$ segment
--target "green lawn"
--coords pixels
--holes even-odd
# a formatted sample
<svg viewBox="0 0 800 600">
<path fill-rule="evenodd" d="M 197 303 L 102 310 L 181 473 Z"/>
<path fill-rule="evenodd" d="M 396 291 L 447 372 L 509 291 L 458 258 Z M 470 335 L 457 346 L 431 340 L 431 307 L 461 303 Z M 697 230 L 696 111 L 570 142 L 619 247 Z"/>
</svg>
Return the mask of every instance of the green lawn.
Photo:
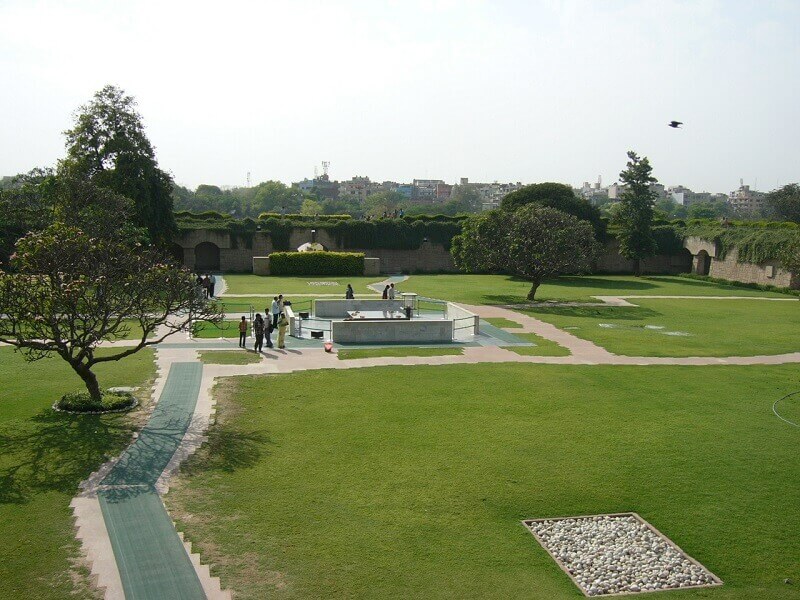
<svg viewBox="0 0 800 600">
<path fill-rule="evenodd" d="M 592 341 L 616 354 L 638 356 L 743 356 L 782 353 L 800 351 L 800 301 L 776 302 L 752 300 L 636 299 L 636 307 L 544 307 L 521 311 L 562 328 L 579 337 Z"/>
<path fill-rule="evenodd" d="M 519 521 L 526 518 L 636 511 L 724 580 L 726 585 L 714 591 L 672 592 L 669 598 L 783 599 L 800 597 L 800 460 L 800 432 L 771 414 L 773 400 L 800 387 L 799 366 L 717 367 L 624 367 L 495 364 L 379 368 L 226 379 L 217 389 L 220 422 L 165 499 L 179 527 L 240 598 L 578 598 L 582 596 Z"/>
<path fill-rule="evenodd" d="M 367 349 L 342 349 L 337 351 L 338 358 L 342 360 L 381 357 L 429 356 L 456 355 L 462 355 L 464 350 L 460 347 L 389 347 L 391 348 Z"/>
<path fill-rule="evenodd" d="M 206 364 L 232 364 L 236 365 L 249 364 L 261 362 L 261 355 L 257 353 L 243 350 L 235 351 L 199 351 L 201 361 Z"/>
<path fill-rule="evenodd" d="M 508 346 L 504 349 L 509 350 L 521 355 L 534 356 L 568 356 L 571 354 L 569 350 L 550 340 L 541 337 L 533 333 L 515 333 L 514 335 L 519 338 L 536 344 L 536 346 Z"/>
<path fill-rule="evenodd" d="M 226 320 L 216 325 L 209 323 L 201 323 L 196 325 L 193 333 L 193 337 L 205 339 L 230 338 L 238 339 L 239 335 L 238 324 L 240 320 Z M 250 328 L 248 322 L 248 335 L 250 335 Z"/>
<path fill-rule="evenodd" d="M 524 327 L 519 323 L 502 317 L 484 318 L 485 321 L 494 326 L 500 328 L 520 328 Z"/>
<path fill-rule="evenodd" d="M 282 294 L 286 296 L 293 294 L 340 294 L 343 299 L 348 282 L 352 285 L 356 294 L 374 294 L 375 292 L 367 287 L 370 283 L 376 283 L 385 279 L 384 276 L 367 277 L 361 276 L 295 276 L 291 277 L 281 276 L 261 276 L 249 274 L 231 274 L 223 276 L 228 286 L 226 294 L 248 294 L 273 295 Z M 333 285 L 311 285 L 315 282 L 326 282 Z"/>
<path fill-rule="evenodd" d="M 672 276 L 636 277 L 619 275 L 593 275 L 577 277 L 563 277 L 542 284 L 537 291 L 537 301 L 554 300 L 591 302 L 594 295 L 691 295 L 706 296 L 720 295 L 778 297 L 788 298 L 788 295 Z M 531 283 L 514 277 L 498 275 L 455 275 L 414 275 L 397 286 L 400 291 L 418 293 L 422 296 L 471 304 L 511 304 L 527 302 L 526 298 Z"/>
<path fill-rule="evenodd" d="M 50 407 L 64 393 L 82 390 L 84 385 L 63 360 L 55 358 L 29 363 L 9 348 L 0 348 L 0 379 L 3 389 L 0 399 L 0 549 L 0 598 L 28 598 L 61 600 L 72 597 L 93 597 L 86 587 L 87 577 L 73 565 L 79 556 L 79 547 L 74 535 L 74 523 L 69 503 L 78 491 L 78 484 L 110 457 L 118 453 L 130 440 L 133 429 L 131 415 L 68 415 L 52 411 Z M 155 376 L 152 350 L 144 350 L 117 363 L 107 363 L 96 368 L 101 386 L 142 386 Z"/>
</svg>

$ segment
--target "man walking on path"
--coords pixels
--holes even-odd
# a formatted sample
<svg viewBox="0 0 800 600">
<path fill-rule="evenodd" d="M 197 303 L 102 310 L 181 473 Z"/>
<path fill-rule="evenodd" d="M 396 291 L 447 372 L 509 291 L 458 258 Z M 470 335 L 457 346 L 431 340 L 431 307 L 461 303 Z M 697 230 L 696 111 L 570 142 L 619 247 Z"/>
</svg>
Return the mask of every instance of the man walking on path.
<svg viewBox="0 0 800 600">
<path fill-rule="evenodd" d="M 215 277 L 212 273 L 209 277 L 209 298 L 213 298 L 215 294 L 215 285 L 216 281 Z"/>
<path fill-rule="evenodd" d="M 388 290 L 388 299 L 393 300 L 395 299 L 395 292 L 396 292 L 394 283 L 391 283 Z"/>
<path fill-rule="evenodd" d="M 247 324 L 246 317 L 242 316 L 238 326 L 239 328 L 239 347 L 244 348 L 246 347 L 245 342 L 247 335 Z"/>
</svg>

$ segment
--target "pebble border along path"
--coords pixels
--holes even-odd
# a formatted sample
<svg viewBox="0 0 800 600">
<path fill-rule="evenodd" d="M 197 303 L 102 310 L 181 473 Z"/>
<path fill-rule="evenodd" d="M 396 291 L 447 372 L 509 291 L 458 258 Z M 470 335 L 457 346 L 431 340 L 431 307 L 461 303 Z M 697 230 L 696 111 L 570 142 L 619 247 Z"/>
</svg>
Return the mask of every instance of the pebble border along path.
<svg viewBox="0 0 800 600">
<path fill-rule="evenodd" d="M 616 595 L 684 588 L 720 586 L 723 582 L 702 565 L 690 557 L 669 539 L 634 512 L 602 515 L 528 520 L 522 522 L 586 596 Z"/>
</svg>

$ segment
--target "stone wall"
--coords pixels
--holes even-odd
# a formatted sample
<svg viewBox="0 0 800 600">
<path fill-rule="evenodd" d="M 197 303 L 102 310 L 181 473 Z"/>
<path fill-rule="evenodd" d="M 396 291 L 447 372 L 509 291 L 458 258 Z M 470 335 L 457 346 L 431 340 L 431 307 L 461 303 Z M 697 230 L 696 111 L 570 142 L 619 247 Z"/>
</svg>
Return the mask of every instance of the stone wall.
<svg viewBox="0 0 800 600">
<path fill-rule="evenodd" d="M 738 252 L 736 248 L 732 248 L 723 259 L 718 257 L 711 259 L 709 274 L 712 277 L 734 281 L 800 289 L 800 274 L 795 274 L 783 268 L 778 261 L 770 261 L 760 264 L 756 264 L 744 262 L 738 262 Z"/>
<path fill-rule="evenodd" d="M 642 272 L 646 274 L 670 274 L 687 273 L 691 271 L 692 263 L 692 255 L 687 251 L 678 255 L 659 255 L 642 260 Z M 612 273 L 635 273 L 635 261 L 623 257 L 619 252 L 619 244 L 615 239 L 606 244 L 605 251 L 595 263 L 594 271 Z"/>
<path fill-rule="evenodd" d="M 255 231 L 249 248 L 246 240 L 239 238 L 234 241 L 227 232 L 200 229 L 184 232 L 174 243 L 183 250 L 184 264 L 191 269 L 195 268 L 196 249 L 202 243 L 213 243 L 219 250 L 219 270 L 225 272 L 253 272 L 253 257 L 268 256 L 273 250 L 272 242 L 268 234 Z M 457 272 L 450 251 L 439 244 L 424 242 L 420 248 L 411 250 L 339 248 L 333 236 L 324 230 L 316 230 L 316 241 L 324 246 L 326 250 L 364 253 L 366 258 L 380 258 L 380 273 L 415 272 Z M 311 241 L 312 235 L 310 228 L 295 228 L 290 237 L 290 248 L 296 248 L 305 243 Z"/>
</svg>

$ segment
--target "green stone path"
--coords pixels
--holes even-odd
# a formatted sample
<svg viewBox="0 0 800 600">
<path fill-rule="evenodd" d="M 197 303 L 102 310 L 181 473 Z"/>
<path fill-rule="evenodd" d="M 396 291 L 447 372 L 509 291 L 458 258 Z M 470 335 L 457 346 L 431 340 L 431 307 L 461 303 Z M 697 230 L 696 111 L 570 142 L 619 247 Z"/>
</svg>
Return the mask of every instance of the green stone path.
<svg viewBox="0 0 800 600">
<path fill-rule="evenodd" d="M 102 481 L 98 497 L 127 600 L 192 600 L 206 597 L 191 561 L 155 488 L 156 482 L 180 444 L 190 424 L 199 393 L 202 375 L 202 363 L 172 363 L 164 389 L 150 419 L 135 441 L 123 454 L 117 463 Z"/>
</svg>

